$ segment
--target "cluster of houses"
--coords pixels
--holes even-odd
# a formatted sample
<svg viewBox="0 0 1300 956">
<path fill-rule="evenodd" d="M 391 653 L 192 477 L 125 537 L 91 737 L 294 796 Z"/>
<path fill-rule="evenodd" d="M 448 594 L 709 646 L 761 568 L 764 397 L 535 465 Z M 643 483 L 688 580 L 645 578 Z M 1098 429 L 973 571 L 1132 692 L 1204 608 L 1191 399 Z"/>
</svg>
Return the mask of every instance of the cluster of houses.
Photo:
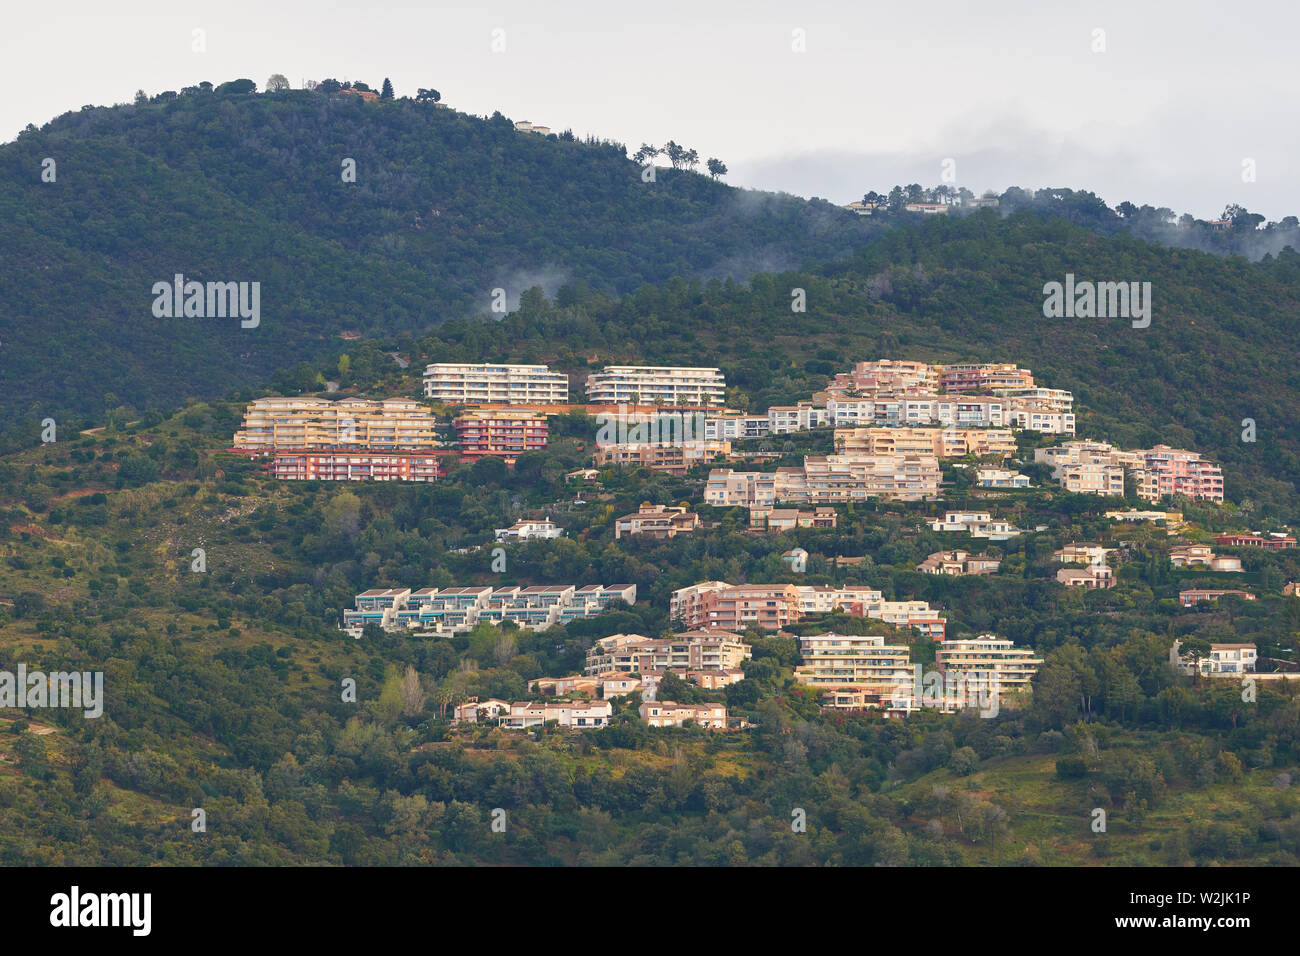
<svg viewBox="0 0 1300 956">
<path fill-rule="evenodd" d="M 1223 480 L 1220 465 L 1203 458 L 1197 453 L 1158 444 L 1150 449 L 1122 451 L 1105 441 L 1067 441 L 1061 445 L 1036 449 L 1035 461 L 1051 466 L 1053 476 L 1064 489 L 1074 493 L 1124 497 L 1126 474 L 1133 480 L 1136 494 L 1145 500 L 1156 501 L 1167 495 L 1184 495 L 1190 498 L 1221 503 L 1223 499 Z"/>
<path fill-rule="evenodd" d="M 343 611 L 342 630 L 358 638 L 369 623 L 391 631 L 411 630 L 425 634 L 442 635 L 462 633 L 481 623 L 498 625 L 508 623 L 530 630 L 542 630 L 573 620 L 600 615 L 618 600 L 632 606 L 636 600 L 636 586 L 632 584 L 594 585 L 569 585 L 427 588 L 412 590 L 408 588 L 371 589 L 356 595 L 354 608 Z"/>
</svg>

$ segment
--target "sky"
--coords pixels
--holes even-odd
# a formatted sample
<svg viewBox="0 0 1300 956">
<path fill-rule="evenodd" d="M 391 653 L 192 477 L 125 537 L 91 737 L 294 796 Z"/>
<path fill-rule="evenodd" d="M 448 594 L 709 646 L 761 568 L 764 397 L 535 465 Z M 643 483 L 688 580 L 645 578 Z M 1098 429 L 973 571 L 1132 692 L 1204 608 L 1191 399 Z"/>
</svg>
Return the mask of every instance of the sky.
<svg viewBox="0 0 1300 956">
<path fill-rule="evenodd" d="M 577 0 L 462 2 L 228 0 L 212 4 L 180 0 L 62 0 L 57 4 L 7 4 L 0 44 L 0 142 L 85 104 L 108 105 L 200 82 L 285 75 L 294 87 L 330 76 L 378 86 L 388 76 L 401 96 L 432 86 L 452 108 L 482 116 L 493 113 L 637 146 L 674 141 L 726 162 L 731 184 L 846 203 L 897 184 L 951 182 L 975 191 L 1063 186 L 1094 191 L 1112 206 L 1127 199 L 1214 219 L 1230 201 L 1274 220 L 1300 213 L 1300 124 L 1295 118 L 1300 5 L 1291 0 L 1077 2 L 1073 0 L 912 0 L 890 4 L 820 0 L 658 0 L 641 3 Z M 956 181 L 941 179 L 946 159 Z"/>
</svg>

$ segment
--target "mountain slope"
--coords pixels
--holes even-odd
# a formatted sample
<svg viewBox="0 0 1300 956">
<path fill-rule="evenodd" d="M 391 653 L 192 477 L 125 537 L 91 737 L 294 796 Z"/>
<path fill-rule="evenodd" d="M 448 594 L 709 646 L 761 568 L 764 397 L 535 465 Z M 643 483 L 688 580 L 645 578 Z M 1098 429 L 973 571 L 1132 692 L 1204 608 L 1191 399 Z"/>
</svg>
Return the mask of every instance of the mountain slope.
<svg viewBox="0 0 1300 956">
<path fill-rule="evenodd" d="M 316 354 L 324 341 L 344 330 L 390 334 L 429 328 L 450 316 L 490 312 L 496 288 L 513 304 L 534 284 L 554 294 L 565 282 L 622 293 L 677 275 L 747 275 L 842 256 L 876 227 L 825 203 L 736 190 L 701 175 L 664 169 L 648 184 L 620 145 L 518 133 L 504 116 L 482 119 L 405 100 L 365 103 L 354 97 L 300 91 L 261 95 L 197 93 L 160 102 L 72 112 L 0 149 L 0 404 L 9 414 L 94 413 L 104 408 L 103 391 L 141 409 L 265 380 L 270 372 Z M 179 273 L 194 280 L 261 282 L 261 325 L 248 331 L 225 319 L 157 319 L 151 312 L 153 285 Z M 42 160 L 57 161 L 55 182 L 41 181 Z M 345 160 L 355 162 L 355 182 L 344 182 Z"/>
</svg>

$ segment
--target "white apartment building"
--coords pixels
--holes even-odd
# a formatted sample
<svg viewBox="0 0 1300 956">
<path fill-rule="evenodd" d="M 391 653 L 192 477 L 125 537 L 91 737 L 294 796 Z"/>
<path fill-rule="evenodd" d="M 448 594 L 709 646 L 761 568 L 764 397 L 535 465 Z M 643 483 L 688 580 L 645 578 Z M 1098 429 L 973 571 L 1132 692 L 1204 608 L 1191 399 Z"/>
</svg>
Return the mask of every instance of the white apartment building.
<svg viewBox="0 0 1300 956">
<path fill-rule="evenodd" d="M 725 403 L 725 378 L 719 368 L 687 367 L 608 366 L 588 377 L 586 388 L 589 403 L 604 405 L 664 405 L 702 407 L 722 407 Z"/>
<path fill-rule="evenodd" d="M 568 375 L 551 371 L 545 365 L 514 365 L 435 363 L 427 366 L 423 377 L 425 397 L 441 402 L 470 405 L 487 404 L 527 405 L 568 404 Z"/>
<path fill-rule="evenodd" d="M 950 686 L 956 680 L 963 681 L 968 694 L 974 689 L 985 691 L 991 689 L 1000 693 L 1027 688 L 1044 661 L 1030 649 L 1015 646 L 1011 640 L 999 638 L 989 633 L 978 637 L 944 641 L 936 650 L 936 665 L 943 671 Z"/>
</svg>

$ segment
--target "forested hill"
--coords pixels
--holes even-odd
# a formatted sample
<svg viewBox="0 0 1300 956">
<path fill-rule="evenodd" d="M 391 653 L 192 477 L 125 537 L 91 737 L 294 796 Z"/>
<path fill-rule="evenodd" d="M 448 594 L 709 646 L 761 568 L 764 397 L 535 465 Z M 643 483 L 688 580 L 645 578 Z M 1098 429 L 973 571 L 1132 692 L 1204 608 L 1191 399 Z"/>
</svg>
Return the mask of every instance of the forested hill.
<svg viewBox="0 0 1300 956">
<path fill-rule="evenodd" d="M 95 413 L 121 402 L 145 409 L 228 392 L 231 385 L 264 382 L 271 371 L 312 355 L 342 330 L 387 334 L 428 329 L 449 316 L 488 312 L 494 288 L 504 288 L 513 308 L 523 290 L 538 284 L 552 294 L 565 283 L 622 293 L 675 276 L 737 276 L 831 259 L 850 251 L 876 226 L 826 203 L 734 189 L 703 174 L 662 169 L 649 184 L 619 144 L 519 132 L 500 114 L 486 120 L 411 100 L 364 102 L 357 96 L 288 91 L 272 94 L 201 93 L 69 113 L 0 147 L 0 409 L 8 414 Z M 230 319 L 155 319 L 151 287 L 178 274 L 199 281 L 260 281 L 260 327 L 246 330 Z M 54 159 L 54 182 L 41 179 L 45 159 Z M 344 182 L 345 160 L 355 161 L 355 182 Z"/>
</svg>

